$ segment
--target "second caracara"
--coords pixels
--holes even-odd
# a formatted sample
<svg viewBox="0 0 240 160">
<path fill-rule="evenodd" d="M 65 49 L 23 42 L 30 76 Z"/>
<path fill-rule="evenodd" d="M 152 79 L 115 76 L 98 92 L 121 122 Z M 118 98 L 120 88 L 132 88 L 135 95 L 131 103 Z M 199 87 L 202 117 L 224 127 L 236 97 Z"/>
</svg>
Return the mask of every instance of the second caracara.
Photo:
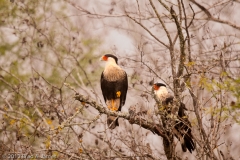
<svg viewBox="0 0 240 160">
<path fill-rule="evenodd" d="M 127 75 L 125 71 L 119 66 L 118 65 L 118 59 L 116 56 L 109 54 L 105 54 L 107 55 L 102 56 L 101 61 L 106 61 L 106 65 L 104 71 L 102 72 L 101 79 L 101 88 L 103 96 L 108 108 L 112 111 L 121 111 L 122 106 L 125 104 L 126 97 L 127 93 L 128 85 Z M 112 116 L 108 116 L 107 121 L 107 123 L 110 129 L 114 129 L 117 126 L 119 126 L 118 119 L 115 118 L 117 117 Z"/>
<path fill-rule="evenodd" d="M 177 118 L 173 131 L 174 134 L 178 139 L 181 143 L 182 149 L 185 153 L 187 150 L 188 149 L 191 154 L 195 149 L 195 145 L 191 131 L 191 124 L 188 119 L 184 111 L 185 110 L 187 110 L 184 104 L 185 103 L 180 103 L 180 106 L 178 112 Z M 173 104 L 173 97 L 169 95 L 168 91 L 165 84 L 159 83 L 155 83 L 153 86 L 154 92 L 157 97 L 162 103 L 166 105 Z M 168 111 L 166 112 L 169 114 L 170 114 Z"/>
</svg>

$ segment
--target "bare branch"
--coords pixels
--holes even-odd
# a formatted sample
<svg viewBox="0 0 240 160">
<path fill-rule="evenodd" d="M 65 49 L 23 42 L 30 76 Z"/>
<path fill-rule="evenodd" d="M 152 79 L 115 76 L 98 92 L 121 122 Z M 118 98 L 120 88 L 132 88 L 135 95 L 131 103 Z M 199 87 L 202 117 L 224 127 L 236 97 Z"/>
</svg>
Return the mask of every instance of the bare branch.
<svg viewBox="0 0 240 160">
<path fill-rule="evenodd" d="M 154 11 L 158 18 L 158 19 L 162 26 L 168 38 L 170 47 L 171 48 L 173 44 L 172 45 L 172 40 L 168 31 L 160 16 L 156 9 L 155 5 L 153 4 L 152 0 L 149 0 L 150 3 Z"/>
<path fill-rule="evenodd" d="M 142 24 L 137 21 L 132 17 L 126 13 L 127 17 L 129 18 L 139 25 L 150 34 L 153 38 L 166 47 L 169 48 L 169 46 L 160 40 L 149 30 Z"/>
<path fill-rule="evenodd" d="M 213 17 L 209 11 L 203 6 L 198 3 L 194 0 L 189 0 L 196 5 L 208 16 L 207 20 L 209 20 L 224 24 L 228 25 L 236 29 L 240 30 L 240 26 L 237 26 L 237 25 L 230 22 L 231 21 L 222 20 L 218 18 Z"/>
<path fill-rule="evenodd" d="M 217 160 L 218 159 L 214 153 L 210 145 L 212 143 L 210 143 L 207 135 L 203 127 L 202 121 L 200 117 L 199 108 L 199 106 L 197 98 L 195 94 L 193 93 L 191 88 L 189 87 L 188 89 L 192 97 L 193 101 L 194 110 L 197 120 L 200 130 L 202 134 L 201 134 L 203 138 L 206 143 L 207 148 L 208 150 L 207 154 L 212 158 L 215 160 Z"/>
</svg>

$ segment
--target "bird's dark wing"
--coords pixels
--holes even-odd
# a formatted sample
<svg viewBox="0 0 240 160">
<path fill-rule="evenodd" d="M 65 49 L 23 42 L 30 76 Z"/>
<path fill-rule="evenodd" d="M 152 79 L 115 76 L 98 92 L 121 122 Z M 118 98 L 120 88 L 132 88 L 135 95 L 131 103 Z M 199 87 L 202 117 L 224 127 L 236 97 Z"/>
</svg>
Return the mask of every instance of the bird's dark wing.
<svg viewBox="0 0 240 160">
<path fill-rule="evenodd" d="M 167 104 L 165 105 L 173 104 L 173 101 L 174 97 L 172 96 L 168 96 L 170 97 L 167 97 L 163 103 Z"/>
<path fill-rule="evenodd" d="M 118 111 L 121 111 L 121 108 L 125 103 L 127 93 L 128 85 L 128 81 L 126 72 L 125 71 L 124 77 L 116 81 L 107 81 L 104 77 L 103 73 L 102 72 L 101 79 L 101 87 L 102 93 L 105 101 L 106 103 L 106 100 L 116 99 L 119 98 L 116 93 L 119 91 L 121 92 L 120 99 L 120 107 L 119 105 Z"/>
<path fill-rule="evenodd" d="M 125 71 L 124 78 L 121 82 L 121 86 L 120 89 L 121 93 L 120 100 L 120 109 L 121 111 L 121 107 L 125 104 L 126 98 L 128 87 L 128 81 L 126 72 Z"/>
<path fill-rule="evenodd" d="M 192 128 L 190 121 L 189 121 L 187 116 L 184 111 L 187 110 L 184 103 L 181 102 L 178 112 L 178 119 L 175 124 L 175 136 L 179 139 L 180 143 L 181 141 L 182 149 L 185 153 L 187 149 L 192 153 L 193 150 L 194 152 L 195 146 L 195 142 L 194 144 L 193 137 L 191 131 L 191 126 Z M 173 96 L 169 96 L 163 103 L 167 104 L 165 105 L 173 104 Z M 168 111 L 168 113 L 171 113 L 171 111 Z"/>
<path fill-rule="evenodd" d="M 192 154 L 192 152 L 195 148 L 195 144 L 193 140 L 193 137 L 191 131 L 191 126 L 192 128 L 190 121 L 189 121 L 187 116 L 184 111 L 185 110 L 187 110 L 184 103 L 181 103 L 180 108 L 179 106 L 178 117 L 179 121 L 177 122 L 176 123 L 175 127 L 177 131 L 181 134 L 184 140 L 184 144 L 182 144 L 182 147 L 183 151 L 186 151 L 186 147 Z"/>
<path fill-rule="evenodd" d="M 106 102 L 108 90 L 107 89 L 105 86 L 107 85 L 107 82 L 104 78 L 103 73 L 102 71 L 101 77 L 101 81 L 100 79 L 101 83 L 101 88 L 104 99 L 105 103 Z"/>
</svg>

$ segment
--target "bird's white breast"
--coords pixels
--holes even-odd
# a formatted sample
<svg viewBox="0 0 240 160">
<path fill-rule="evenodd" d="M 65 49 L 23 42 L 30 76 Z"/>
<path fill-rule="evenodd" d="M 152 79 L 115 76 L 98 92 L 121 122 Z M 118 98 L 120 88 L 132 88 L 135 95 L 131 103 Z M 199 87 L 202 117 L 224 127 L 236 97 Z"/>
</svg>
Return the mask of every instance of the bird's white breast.
<svg viewBox="0 0 240 160">
<path fill-rule="evenodd" d="M 107 64 L 104 71 L 103 72 L 104 78 L 109 81 L 115 81 L 120 80 L 125 78 L 125 71 L 120 68 L 117 64 L 111 63 L 109 64 Z"/>
<path fill-rule="evenodd" d="M 155 90 L 155 93 L 158 98 L 162 101 L 167 100 L 165 99 L 169 96 L 168 91 L 166 88 L 167 87 L 161 87 L 157 90 Z"/>
</svg>

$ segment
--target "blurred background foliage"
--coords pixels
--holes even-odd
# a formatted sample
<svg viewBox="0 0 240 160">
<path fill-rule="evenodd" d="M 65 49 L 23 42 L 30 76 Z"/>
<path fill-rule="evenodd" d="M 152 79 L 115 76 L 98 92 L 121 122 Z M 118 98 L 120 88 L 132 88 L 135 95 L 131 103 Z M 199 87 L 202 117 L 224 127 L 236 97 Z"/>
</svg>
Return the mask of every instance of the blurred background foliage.
<svg viewBox="0 0 240 160">
<path fill-rule="evenodd" d="M 33 153 L 37 153 L 33 149 L 49 149 L 53 140 L 56 131 L 51 131 L 63 122 L 79 105 L 75 105 L 73 97 L 74 93 L 68 88 L 64 86 L 64 83 L 70 83 L 74 88 L 78 88 L 81 93 L 86 94 L 91 94 L 91 91 L 87 90 L 90 85 L 94 91 L 93 85 L 99 82 L 99 79 L 102 68 L 95 62 L 100 60 L 101 51 L 96 52 L 101 43 L 101 39 L 89 36 L 85 30 L 87 26 L 83 24 L 80 27 L 75 24 L 76 19 L 69 17 L 68 5 L 65 1 L 49 0 L 40 1 L 24 0 L 11 1 L 7 0 L 1 0 L 0 3 L 0 63 L 0 85 L 1 95 L 0 99 L 1 109 L 0 120 L 1 118 L 0 143 L 4 144 L 5 149 L 1 150 L 0 156 L 7 152 L 12 152 L 17 144 L 16 142 L 21 142 L 26 148 L 22 149 L 22 153 L 27 153 L 29 148 Z M 68 141 L 76 141 L 70 138 L 70 136 Z M 62 136 L 66 136 L 64 132 Z M 83 115 L 89 117 L 88 115 Z"/>
</svg>

